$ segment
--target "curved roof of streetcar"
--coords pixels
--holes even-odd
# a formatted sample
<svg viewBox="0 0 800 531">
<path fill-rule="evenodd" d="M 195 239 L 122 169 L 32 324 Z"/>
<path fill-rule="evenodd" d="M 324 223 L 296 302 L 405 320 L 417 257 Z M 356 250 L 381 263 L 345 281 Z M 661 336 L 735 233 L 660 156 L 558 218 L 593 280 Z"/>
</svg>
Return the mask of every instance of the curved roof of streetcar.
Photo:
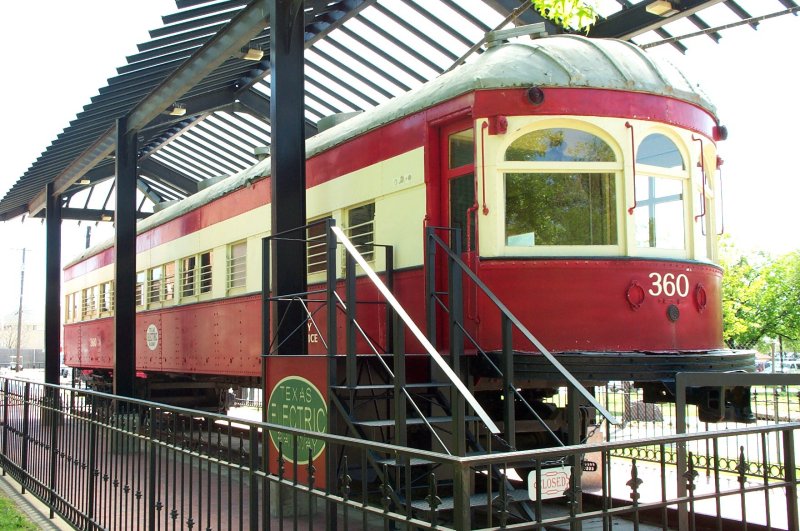
<svg viewBox="0 0 800 531">
<path fill-rule="evenodd" d="M 474 61 L 444 74 L 434 80 L 384 103 L 370 111 L 355 115 L 313 136 L 306 143 L 306 154 L 310 157 L 370 131 L 474 90 L 527 87 L 576 87 L 631 91 L 660 95 L 683 100 L 701 106 L 713 114 L 714 108 L 698 88 L 689 81 L 670 63 L 652 58 L 635 45 L 614 39 L 592 39 L 572 34 L 542 38 L 528 44 L 510 43 L 490 48 Z M 266 158 L 250 167 L 219 181 L 208 180 L 209 185 L 189 198 L 165 206 L 137 225 L 137 233 L 143 233 L 252 183 L 270 174 L 270 159 Z M 113 246 L 113 238 L 86 250 L 67 265 L 68 267 Z"/>
<path fill-rule="evenodd" d="M 150 32 L 151 40 L 138 45 L 138 49 L 94 97 L 0 200 L 0 220 L 43 212 L 45 184 L 52 183 L 62 198 L 64 219 L 107 219 L 114 190 L 113 134 L 117 118 L 133 115 L 140 129 L 139 172 L 140 215 L 148 215 L 156 205 L 197 194 L 205 180 L 240 173 L 257 162 L 252 149 L 269 144 L 270 67 L 268 54 L 271 31 L 263 26 L 265 0 L 176 0 L 177 11 L 162 17 L 163 26 Z M 307 137 L 315 136 L 319 121 L 330 114 L 371 109 L 436 78 L 455 65 L 482 54 L 485 33 L 503 27 L 544 21 L 524 0 L 305 0 L 305 116 Z M 652 0 L 615 0 L 616 10 L 609 10 L 589 32 L 589 36 L 618 38 L 646 46 L 663 42 L 685 51 L 680 35 L 671 35 L 671 25 L 681 23 L 717 41 L 721 30 L 740 23 L 755 27 L 760 19 L 800 10 L 794 0 L 683 0 L 671 3 L 677 12 L 665 18 L 647 12 Z M 713 29 L 699 15 L 723 9 L 735 22 Z M 677 80 L 673 96 L 693 101 L 711 110 L 709 102 Z M 260 60 L 246 60 L 241 55 L 248 48 L 268 51 Z M 173 116 L 165 112 L 178 102 L 187 110 L 185 116 Z M 548 34 L 566 32 L 547 21 Z M 618 43 L 613 46 L 635 49 L 632 45 Z"/>
</svg>

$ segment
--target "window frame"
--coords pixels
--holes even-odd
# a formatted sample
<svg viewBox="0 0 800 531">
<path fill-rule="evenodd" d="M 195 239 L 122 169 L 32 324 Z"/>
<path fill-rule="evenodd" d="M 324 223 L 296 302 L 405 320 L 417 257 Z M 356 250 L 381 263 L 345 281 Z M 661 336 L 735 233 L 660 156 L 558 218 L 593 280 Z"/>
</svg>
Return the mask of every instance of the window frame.
<svg viewBox="0 0 800 531">
<path fill-rule="evenodd" d="M 114 314 L 115 302 L 114 280 L 110 280 L 99 284 L 98 303 L 99 313 L 101 317 L 106 317 Z"/>
<path fill-rule="evenodd" d="M 653 127 L 640 132 L 637 136 L 634 150 L 632 154 L 632 165 L 634 169 L 631 179 L 644 177 L 674 181 L 680 182 L 683 208 L 682 216 L 683 222 L 683 247 L 679 249 L 659 247 L 641 246 L 637 243 L 635 218 L 637 209 L 646 208 L 637 202 L 633 214 L 628 216 L 629 234 L 629 255 L 634 256 L 688 259 L 695 254 L 691 249 L 693 238 L 694 225 L 692 215 L 695 202 L 693 196 L 695 192 L 692 182 L 692 169 L 693 161 L 683 139 L 672 130 L 659 127 Z M 663 136 L 674 144 L 682 159 L 684 168 L 670 168 L 641 163 L 637 162 L 640 146 L 650 137 L 657 134 Z M 634 189 L 638 191 L 638 183 L 631 190 L 632 197 L 631 206 L 636 198 Z"/>
<path fill-rule="evenodd" d="M 180 301 L 191 301 L 204 300 L 210 298 L 213 292 L 213 248 L 208 250 L 185 256 L 179 259 L 179 275 L 180 282 L 175 292 L 180 294 Z M 191 270 L 191 274 L 187 276 L 186 262 L 189 260 L 194 260 L 194 265 Z M 188 278 L 191 278 L 192 292 L 188 294 L 186 288 Z M 208 261 L 207 265 L 203 265 L 203 257 L 207 255 Z"/>
<path fill-rule="evenodd" d="M 226 268 L 226 291 L 228 294 L 235 293 L 240 293 L 246 291 L 247 285 L 247 273 L 248 241 L 245 239 L 231 243 L 227 245 Z M 234 250 L 241 246 L 244 248 L 244 254 L 239 257 L 234 257 Z"/>
<path fill-rule="evenodd" d="M 527 124 L 508 136 L 498 147 L 496 154 L 496 173 L 498 181 L 498 224 L 497 228 L 499 240 L 498 249 L 504 256 L 580 256 L 584 255 L 617 256 L 624 253 L 625 231 L 626 222 L 623 216 L 624 194 L 625 157 L 618 142 L 608 132 L 593 124 L 568 120 L 548 120 Z M 506 225 L 507 214 L 506 195 L 506 174 L 524 174 L 522 173 L 573 174 L 612 174 L 615 191 L 615 203 L 613 207 L 616 218 L 616 244 L 591 245 L 586 244 L 574 245 L 548 245 L 516 246 L 507 244 Z M 614 154 L 615 162 L 527 161 L 505 161 L 506 151 L 518 139 L 528 134 L 548 129 L 574 129 L 595 136 L 607 144 Z"/>
<path fill-rule="evenodd" d="M 343 210 L 343 219 L 348 221 L 347 225 L 341 228 L 356 249 L 357 249 L 367 263 L 374 264 L 376 256 L 375 246 L 376 220 L 377 213 L 375 200 L 371 200 L 366 202 L 348 207 Z M 351 227 L 349 222 L 351 213 L 356 209 L 372 206 L 372 219 Z M 360 228 L 365 226 L 371 223 L 371 230 L 354 236 L 351 231 L 355 228 Z M 365 234 L 371 234 L 371 240 L 365 243 L 357 243 L 353 239 L 360 238 Z M 345 268 L 345 260 L 346 256 L 343 253 L 342 262 L 342 268 Z M 370 249 L 365 253 L 361 248 L 369 245 Z M 366 253 L 370 253 L 368 257 Z"/>
<path fill-rule="evenodd" d="M 334 214 L 330 212 L 307 221 L 307 225 L 313 226 L 306 229 L 306 272 L 307 278 L 324 279 L 327 271 L 327 243 L 325 231 L 326 225 L 325 220 L 332 219 L 336 220 Z M 317 262 L 311 263 L 312 255 L 311 251 L 321 249 L 322 260 Z M 321 231 L 321 234 L 309 234 L 312 228 L 316 231 Z M 315 252 L 314 256 L 320 256 L 320 252 Z"/>
</svg>

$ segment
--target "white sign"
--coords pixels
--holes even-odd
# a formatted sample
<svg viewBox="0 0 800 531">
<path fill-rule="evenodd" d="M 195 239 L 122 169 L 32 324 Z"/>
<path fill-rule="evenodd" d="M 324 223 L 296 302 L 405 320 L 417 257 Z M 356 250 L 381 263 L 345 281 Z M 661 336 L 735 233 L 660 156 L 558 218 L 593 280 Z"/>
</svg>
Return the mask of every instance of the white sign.
<svg viewBox="0 0 800 531">
<path fill-rule="evenodd" d="M 570 485 L 570 480 L 572 472 L 572 467 L 561 467 L 556 468 L 541 470 L 541 488 L 537 490 L 536 479 L 536 471 L 530 471 L 528 478 L 528 492 L 530 500 L 537 500 L 537 495 L 540 490 L 542 500 L 564 496 Z"/>
<path fill-rule="evenodd" d="M 159 335 L 158 329 L 155 324 L 150 324 L 147 329 L 146 334 L 146 342 L 149 349 L 153 352 L 158 347 Z"/>
</svg>

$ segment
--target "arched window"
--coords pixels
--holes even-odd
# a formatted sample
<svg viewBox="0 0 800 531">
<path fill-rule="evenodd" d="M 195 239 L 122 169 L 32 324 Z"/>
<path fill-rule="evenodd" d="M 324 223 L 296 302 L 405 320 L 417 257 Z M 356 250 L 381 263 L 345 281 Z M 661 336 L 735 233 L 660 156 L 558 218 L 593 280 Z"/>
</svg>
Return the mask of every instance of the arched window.
<svg viewBox="0 0 800 531">
<path fill-rule="evenodd" d="M 580 245 L 616 245 L 618 241 L 616 195 L 616 172 L 619 168 L 613 149 L 602 139 L 585 131 L 567 128 L 551 128 L 530 132 L 513 141 L 506 151 L 504 168 L 506 216 L 505 224 L 506 246 L 518 247 Z"/>
<path fill-rule="evenodd" d="M 684 160 L 675 143 L 663 134 L 656 133 L 648 136 L 641 142 L 636 154 L 636 208 L 634 212 L 635 238 L 637 247 L 668 249 L 685 249 L 685 180 L 688 176 Z"/>
</svg>

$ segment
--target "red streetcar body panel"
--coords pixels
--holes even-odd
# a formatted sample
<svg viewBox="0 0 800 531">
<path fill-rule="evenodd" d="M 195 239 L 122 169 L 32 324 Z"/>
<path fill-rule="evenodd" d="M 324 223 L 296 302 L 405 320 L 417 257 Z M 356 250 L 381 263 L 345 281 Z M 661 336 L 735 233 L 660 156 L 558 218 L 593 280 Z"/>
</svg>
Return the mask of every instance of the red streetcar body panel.
<svg viewBox="0 0 800 531">
<path fill-rule="evenodd" d="M 480 276 L 490 288 L 548 349 L 556 352 L 577 351 L 641 351 L 645 352 L 686 351 L 700 351 L 723 348 L 719 294 L 721 273 L 717 267 L 694 263 L 632 259 L 610 260 L 549 259 L 545 260 L 494 260 L 481 262 Z M 484 348 L 498 350 L 501 346 L 497 314 L 486 297 L 479 296 L 480 340 Z M 649 274 L 685 274 L 689 284 L 687 296 L 653 296 Z M 705 306 L 699 307 L 696 294 L 698 284 L 710 295 Z M 639 303 L 641 292 L 636 286 L 643 288 L 644 300 L 636 307 L 628 301 L 627 292 L 632 285 L 635 292 L 634 303 Z M 676 321 L 671 321 L 667 313 L 669 305 L 675 305 L 680 313 Z M 515 343 L 524 349 L 525 341 L 521 335 L 515 337 Z"/>
<path fill-rule="evenodd" d="M 714 117 L 700 107 L 685 101 L 654 94 L 590 88 L 543 88 L 546 97 L 541 105 L 533 106 L 527 98 L 527 89 L 509 89 L 476 91 L 473 112 L 474 117 L 538 115 L 555 116 L 559 115 L 628 118 L 658 122 L 685 128 L 713 138 L 713 131 L 717 123 Z"/>
</svg>

